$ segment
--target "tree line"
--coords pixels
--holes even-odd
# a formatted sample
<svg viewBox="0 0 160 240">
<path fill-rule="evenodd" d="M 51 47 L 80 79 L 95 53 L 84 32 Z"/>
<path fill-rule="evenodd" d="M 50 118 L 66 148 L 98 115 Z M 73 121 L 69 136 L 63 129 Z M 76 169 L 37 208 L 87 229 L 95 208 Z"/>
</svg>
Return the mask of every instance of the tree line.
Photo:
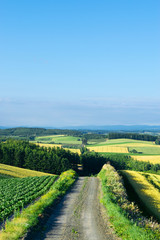
<svg viewBox="0 0 160 240">
<path fill-rule="evenodd" d="M 5 137 L 5 140 L 8 137 L 12 137 L 20 139 L 20 138 L 23 139 L 34 140 L 35 137 L 38 136 L 57 135 L 62 135 L 77 136 L 81 136 L 82 134 L 81 132 L 77 130 L 59 129 L 54 129 L 36 128 L 32 128 L 18 127 L 18 128 L 0 129 L 0 137 L 3 138 Z"/>
<path fill-rule="evenodd" d="M 139 140 L 150 141 L 154 141 L 159 137 L 148 134 L 133 133 L 123 132 L 109 132 L 107 135 L 105 131 L 78 130 L 62 129 L 55 129 L 35 128 L 31 128 L 19 127 L 17 128 L 0 129 L 0 138 L 3 142 L 4 141 L 8 138 L 12 137 L 16 139 L 27 140 L 34 140 L 36 136 L 63 135 L 73 136 L 85 139 L 87 141 L 91 139 L 102 139 L 102 140 L 107 138 L 111 139 L 124 138 Z"/>
<path fill-rule="evenodd" d="M 51 148 L 41 147 L 37 145 L 29 143 L 28 141 L 18 140 L 9 139 L 4 143 L 0 143 L 0 163 L 6 164 L 23 168 L 50 173 L 55 174 L 59 174 L 62 172 L 72 168 L 76 170 L 77 166 L 77 165 L 80 161 L 80 158 L 78 154 L 67 151 L 62 148 Z"/>
<path fill-rule="evenodd" d="M 147 134 L 131 133 L 124 133 L 112 132 L 108 134 L 108 138 L 111 139 L 115 139 L 124 138 L 137 140 L 150 141 L 155 141 L 157 138 L 157 136 L 155 136 Z"/>
<path fill-rule="evenodd" d="M 128 155 L 119 154 L 117 153 L 113 154 L 107 153 L 109 154 L 105 154 L 106 161 L 109 162 L 110 162 L 111 165 L 115 167 L 116 170 L 128 170 L 141 171 L 155 173 L 160 173 L 160 164 L 152 164 L 148 162 L 143 161 L 139 161 L 134 159 L 130 156 Z"/>
<path fill-rule="evenodd" d="M 94 174 L 98 173 L 101 169 L 104 164 L 108 162 L 117 170 L 127 170 L 142 171 L 147 172 L 156 173 L 160 174 L 160 164 L 152 164 L 148 162 L 146 162 L 135 160 L 130 156 L 116 153 L 115 154 L 111 153 L 106 154 L 102 154 L 91 152 L 84 152 L 81 156 L 81 162 L 83 166 L 83 173 L 87 175 Z"/>
<path fill-rule="evenodd" d="M 39 171 L 55 174 L 59 174 L 64 171 L 71 169 L 73 169 L 83 175 L 97 174 L 101 169 L 104 164 L 108 162 L 118 170 L 127 170 L 143 171 L 155 173 L 160 173 L 160 164 L 152 164 L 148 162 L 142 162 L 134 160 L 131 156 L 116 153 L 114 154 L 109 153 L 101 154 L 93 152 L 90 152 L 84 149 L 83 153 L 79 156 L 77 153 L 73 153 L 62 148 L 51 148 L 41 147 L 37 145 L 28 142 L 28 141 L 8 139 L 5 143 L 0 143 L 0 163 L 6 164 L 23 168 Z M 82 167 L 82 171 L 79 170 L 79 163 Z"/>
</svg>

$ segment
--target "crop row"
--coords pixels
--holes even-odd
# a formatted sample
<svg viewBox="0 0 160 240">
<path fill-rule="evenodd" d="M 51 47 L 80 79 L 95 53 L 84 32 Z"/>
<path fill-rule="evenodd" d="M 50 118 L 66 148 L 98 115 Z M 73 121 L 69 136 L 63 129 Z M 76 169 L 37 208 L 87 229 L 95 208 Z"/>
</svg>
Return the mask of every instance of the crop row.
<svg viewBox="0 0 160 240">
<path fill-rule="evenodd" d="M 125 170 L 121 172 L 127 179 L 128 181 L 131 185 L 148 211 L 153 214 L 156 218 L 160 220 L 160 187 L 159 176 L 155 174 L 144 173 L 140 172 Z"/>
<path fill-rule="evenodd" d="M 57 176 L 42 176 L 40 177 L 34 177 L 20 178 L 16 178 L 0 180 L 0 219 L 1 221 L 5 219 L 10 215 L 16 210 L 20 209 L 26 205 L 27 204 L 31 202 L 38 197 L 45 193 L 51 186 L 55 180 Z"/>
<path fill-rule="evenodd" d="M 0 239 L 3 240 L 15 240 L 24 238 L 24 234 L 32 227 L 39 223 L 38 219 L 43 217 L 43 213 L 45 209 L 54 203 L 57 198 L 59 198 L 65 194 L 66 192 L 72 185 L 75 181 L 77 177 L 76 172 L 72 171 L 74 170 L 70 170 L 66 172 L 65 172 L 60 175 L 58 180 L 53 184 L 47 193 L 46 193 L 42 196 L 36 201 L 32 204 L 22 210 L 20 214 L 15 214 L 12 220 L 10 221 L 6 221 L 5 226 L 0 233 Z"/>
<path fill-rule="evenodd" d="M 143 176 L 145 176 L 146 180 L 151 184 L 157 189 L 160 190 L 160 175 L 146 173 L 142 173 Z"/>
</svg>

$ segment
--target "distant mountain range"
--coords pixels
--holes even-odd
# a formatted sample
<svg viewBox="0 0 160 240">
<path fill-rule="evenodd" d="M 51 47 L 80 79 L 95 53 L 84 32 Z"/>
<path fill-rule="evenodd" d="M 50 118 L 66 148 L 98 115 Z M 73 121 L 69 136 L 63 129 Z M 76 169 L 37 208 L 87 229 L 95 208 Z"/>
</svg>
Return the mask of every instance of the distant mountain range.
<svg viewBox="0 0 160 240">
<path fill-rule="evenodd" d="M 160 126 L 154 125 L 153 126 L 149 125 L 107 125 L 105 126 L 81 126 L 71 127 L 67 127 L 66 129 L 83 130 L 97 130 L 114 131 L 160 131 Z"/>
<path fill-rule="evenodd" d="M 160 131 L 160 126 L 156 125 L 109 125 L 99 126 L 89 125 L 87 126 L 79 126 L 61 127 L 47 127 L 43 126 L 41 127 L 37 127 L 33 126 L 33 128 L 37 128 L 54 129 L 60 129 L 83 130 L 90 130 L 94 131 L 98 130 L 107 131 L 127 131 L 127 132 L 131 131 L 136 132 L 136 131 L 145 132 L 149 131 L 150 132 L 155 132 Z M 0 129 L 8 129 L 12 127 L 10 127 L 0 126 Z M 15 128 L 14 126 L 13 128 Z"/>
</svg>

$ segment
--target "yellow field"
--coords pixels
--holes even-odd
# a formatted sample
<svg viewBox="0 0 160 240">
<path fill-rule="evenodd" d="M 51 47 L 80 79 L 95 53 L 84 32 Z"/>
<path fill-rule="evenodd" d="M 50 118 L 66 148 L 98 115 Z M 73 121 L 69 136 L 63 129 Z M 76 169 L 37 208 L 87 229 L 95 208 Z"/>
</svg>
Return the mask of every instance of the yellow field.
<svg viewBox="0 0 160 240">
<path fill-rule="evenodd" d="M 38 145 L 42 147 L 45 147 L 50 148 L 48 147 L 54 148 L 52 147 L 57 147 L 61 148 L 63 146 L 59 144 L 50 144 L 40 143 L 36 143 L 34 144 Z M 65 148 L 64 148 L 66 150 L 68 150 L 74 153 L 78 153 L 80 156 L 81 151 L 80 153 L 80 149 Z"/>
<path fill-rule="evenodd" d="M 160 164 L 160 155 L 155 156 L 157 155 L 153 156 L 155 155 L 148 156 L 145 156 L 141 155 L 143 156 L 132 156 L 132 158 L 139 161 L 143 161 L 148 162 L 148 161 L 153 164 Z"/>
<path fill-rule="evenodd" d="M 81 152 L 80 149 L 75 149 L 69 148 L 65 148 L 63 149 L 68 150 L 74 153 L 78 153 L 80 156 Z"/>
<path fill-rule="evenodd" d="M 25 169 L 17 167 L 9 166 L 11 165 L 0 164 L 0 174 L 3 174 L 15 177 L 21 177 L 19 178 L 34 176 L 41 176 L 48 175 L 52 175 L 54 174 L 42 173 L 44 172 L 35 171 L 27 169 Z"/>
<path fill-rule="evenodd" d="M 158 180 L 156 181 L 160 181 L 160 176 L 153 174 L 144 173 L 133 171 L 125 170 L 121 172 L 125 175 L 139 197 L 150 212 L 154 215 L 160 220 L 160 193 L 158 189 L 154 187 L 146 177 L 148 176 L 153 178 L 152 179 L 153 182 L 155 177 Z"/>
<path fill-rule="evenodd" d="M 154 182 L 154 186 L 159 189 L 160 189 L 160 175 L 154 174 L 142 173 L 152 185 Z"/>
<path fill-rule="evenodd" d="M 139 142 L 135 143 L 123 143 L 125 144 L 121 143 L 122 148 L 123 147 L 151 147 L 160 148 L 160 146 L 153 144 L 155 143 L 149 143 L 151 144 L 147 143 L 140 143 L 142 142 L 138 143 Z M 119 146 L 119 144 L 115 144 L 114 146 Z"/>
<path fill-rule="evenodd" d="M 41 147 L 45 147 L 50 148 L 48 147 L 54 148 L 52 147 L 57 147 L 61 148 L 63 146 L 59 144 L 52 144 L 38 143 L 33 143 L 40 146 Z"/>
<path fill-rule="evenodd" d="M 118 147 L 112 146 L 98 146 L 94 147 L 89 147 L 87 148 L 91 151 L 100 152 L 108 152 L 123 153 L 128 153 L 128 149 L 126 147 L 122 147 L 116 146 Z"/>
</svg>

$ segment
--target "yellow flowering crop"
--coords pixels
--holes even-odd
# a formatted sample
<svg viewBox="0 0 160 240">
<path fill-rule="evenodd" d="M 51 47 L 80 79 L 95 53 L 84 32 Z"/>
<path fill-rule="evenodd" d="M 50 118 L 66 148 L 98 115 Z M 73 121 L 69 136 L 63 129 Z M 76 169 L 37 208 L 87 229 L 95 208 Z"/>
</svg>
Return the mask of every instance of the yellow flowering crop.
<svg viewBox="0 0 160 240">
<path fill-rule="evenodd" d="M 152 179 L 153 183 L 157 178 L 156 182 L 159 178 L 159 176 L 156 178 L 155 174 L 153 174 L 153 177 L 152 174 L 138 172 L 134 171 L 125 170 L 121 172 L 125 175 L 137 194 L 144 204 L 149 210 L 154 215 L 159 219 L 160 219 L 160 193 L 158 189 L 154 186 L 148 178 L 147 180 L 147 176 L 152 177 Z"/>
</svg>

